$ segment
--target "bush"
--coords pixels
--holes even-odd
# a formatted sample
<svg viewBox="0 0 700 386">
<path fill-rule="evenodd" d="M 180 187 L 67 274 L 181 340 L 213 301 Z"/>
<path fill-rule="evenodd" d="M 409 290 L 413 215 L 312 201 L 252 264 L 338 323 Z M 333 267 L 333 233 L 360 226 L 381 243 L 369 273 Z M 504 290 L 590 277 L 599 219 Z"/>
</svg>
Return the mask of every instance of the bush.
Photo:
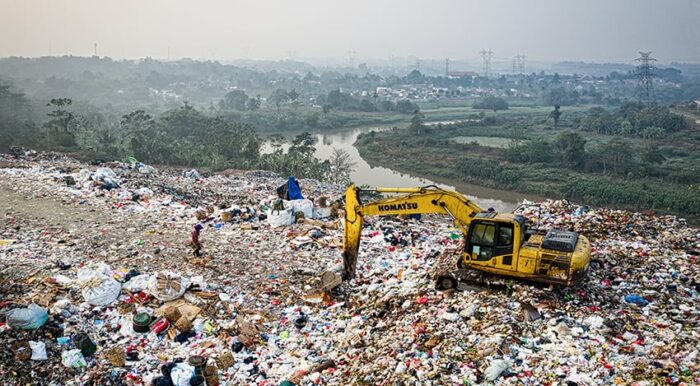
<svg viewBox="0 0 700 386">
<path fill-rule="evenodd" d="M 685 215 L 694 216 L 700 215 L 700 189 L 696 186 L 689 186 L 662 184 L 655 181 L 623 181 L 600 177 L 586 177 L 577 176 L 568 179 L 561 187 L 561 194 L 567 199 L 594 205 L 602 205 L 615 204 L 633 208 L 639 210 L 656 210 L 671 211 Z"/>
<path fill-rule="evenodd" d="M 509 107 L 507 102 L 502 98 L 493 96 L 489 96 L 476 101 L 473 105 L 473 108 L 478 109 L 486 109 L 495 111 L 500 110 L 507 110 Z"/>
</svg>

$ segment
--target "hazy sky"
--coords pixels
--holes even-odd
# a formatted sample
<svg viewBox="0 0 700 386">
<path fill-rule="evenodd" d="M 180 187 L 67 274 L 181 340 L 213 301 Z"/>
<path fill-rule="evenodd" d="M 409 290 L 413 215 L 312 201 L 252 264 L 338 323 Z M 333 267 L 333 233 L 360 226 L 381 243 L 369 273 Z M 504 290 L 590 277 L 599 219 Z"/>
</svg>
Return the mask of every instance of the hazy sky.
<svg viewBox="0 0 700 386">
<path fill-rule="evenodd" d="M 297 58 L 340 58 L 355 50 L 358 59 L 414 56 L 428 58 L 476 59 L 481 48 L 492 48 L 496 58 L 509 59 L 519 52 L 527 54 L 529 60 L 544 61 L 577 60 L 631 62 L 640 50 L 650 50 L 661 61 L 700 61 L 700 0 L 366 0 L 191 0 L 0 0 L 0 56 L 92 55 L 94 42 L 98 43 L 98 54 L 115 58 L 166 57 L 170 45 L 172 59 L 181 57 L 231 59 L 248 57 L 258 59 L 283 59 L 295 50 Z"/>
</svg>

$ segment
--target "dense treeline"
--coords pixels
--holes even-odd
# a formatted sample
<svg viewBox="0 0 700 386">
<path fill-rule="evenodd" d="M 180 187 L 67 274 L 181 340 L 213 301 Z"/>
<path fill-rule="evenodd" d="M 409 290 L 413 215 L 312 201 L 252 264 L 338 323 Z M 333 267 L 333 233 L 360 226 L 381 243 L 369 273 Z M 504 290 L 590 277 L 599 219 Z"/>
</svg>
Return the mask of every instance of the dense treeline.
<svg viewBox="0 0 700 386">
<path fill-rule="evenodd" d="M 53 98 L 39 111 L 34 110 L 32 102 L 21 93 L 14 92 L 9 85 L 0 86 L 0 151 L 6 151 L 13 146 L 23 146 L 43 150 L 55 150 L 75 153 L 84 158 L 123 159 L 134 157 L 142 162 L 165 165 L 203 167 L 218 170 L 229 168 L 251 169 L 262 168 L 286 175 L 345 183 L 353 166 L 346 153 L 337 150 L 328 161 L 321 161 L 314 156 L 314 137 L 307 133 L 302 133 L 295 138 L 286 152 L 281 149 L 285 139 L 279 135 L 272 138 L 273 153 L 261 155 L 262 140 L 252 125 L 235 119 L 230 115 L 210 115 L 186 103 L 155 117 L 143 110 L 136 110 L 118 117 L 105 116 L 96 111 L 77 106 L 68 98 Z"/>
<path fill-rule="evenodd" d="M 568 199 L 596 205 L 620 204 L 640 210 L 655 208 L 662 211 L 679 213 L 685 216 L 700 216 L 700 188 L 696 186 L 688 186 L 684 189 L 678 186 L 672 186 L 645 181 L 621 181 L 599 176 L 578 176 L 567 179 L 560 189 L 562 196 Z"/>
<path fill-rule="evenodd" d="M 590 109 L 587 115 L 581 123 L 580 129 L 602 134 L 634 136 L 652 139 L 662 135 L 687 129 L 688 125 L 681 116 L 671 113 L 668 107 L 659 106 L 649 107 L 636 103 L 628 102 L 612 112 L 602 107 L 595 107 Z"/>
</svg>

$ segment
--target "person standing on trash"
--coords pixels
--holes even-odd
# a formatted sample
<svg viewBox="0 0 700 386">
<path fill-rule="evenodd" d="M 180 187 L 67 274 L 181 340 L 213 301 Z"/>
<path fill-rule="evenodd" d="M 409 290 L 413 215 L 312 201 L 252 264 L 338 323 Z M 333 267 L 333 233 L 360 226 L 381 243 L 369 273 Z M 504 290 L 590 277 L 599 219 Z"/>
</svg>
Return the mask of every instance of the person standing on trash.
<svg viewBox="0 0 700 386">
<path fill-rule="evenodd" d="M 191 238 L 190 245 L 192 247 L 193 251 L 193 255 L 198 257 L 201 256 L 201 247 L 202 247 L 201 243 L 199 239 L 200 233 L 203 227 L 201 224 L 196 224 L 191 234 Z"/>
</svg>

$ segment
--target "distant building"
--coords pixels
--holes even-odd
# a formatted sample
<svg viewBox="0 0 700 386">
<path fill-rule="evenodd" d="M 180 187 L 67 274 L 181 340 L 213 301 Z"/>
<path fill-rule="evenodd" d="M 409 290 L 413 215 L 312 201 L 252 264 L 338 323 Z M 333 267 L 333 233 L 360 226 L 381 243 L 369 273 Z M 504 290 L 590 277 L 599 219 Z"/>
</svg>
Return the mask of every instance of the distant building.
<svg viewBox="0 0 700 386">
<path fill-rule="evenodd" d="M 447 76 L 451 78 L 469 77 L 472 78 L 478 77 L 478 74 L 474 72 L 470 71 L 452 71 L 447 73 Z"/>
</svg>

